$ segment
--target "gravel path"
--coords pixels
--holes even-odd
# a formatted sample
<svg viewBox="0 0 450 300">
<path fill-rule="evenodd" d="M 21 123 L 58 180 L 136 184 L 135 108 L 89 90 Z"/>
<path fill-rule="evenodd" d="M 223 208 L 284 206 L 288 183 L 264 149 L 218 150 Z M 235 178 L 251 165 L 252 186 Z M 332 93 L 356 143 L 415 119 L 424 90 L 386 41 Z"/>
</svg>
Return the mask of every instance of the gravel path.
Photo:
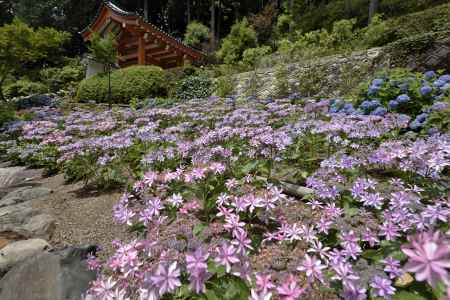
<svg viewBox="0 0 450 300">
<path fill-rule="evenodd" d="M 133 239 L 133 235 L 126 230 L 126 226 L 115 224 L 112 215 L 112 207 L 119 199 L 122 193 L 116 192 L 98 194 L 91 192 L 84 191 L 81 184 L 64 184 L 64 178 L 62 174 L 37 181 L 43 185 L 55 191 L 43 201 L 37 201 L 34 205 L 39 208 L 48 209 L 51 214 L 56 218 L 56 229 L 50 242 L 56 246 L 69 245 L 94 244 L 100 246 L 103 251 L 97 254 L 101 257 L 105 257 L 115 252 L 111 243 L 114 239 L 126 241 Z"/>
</svg>

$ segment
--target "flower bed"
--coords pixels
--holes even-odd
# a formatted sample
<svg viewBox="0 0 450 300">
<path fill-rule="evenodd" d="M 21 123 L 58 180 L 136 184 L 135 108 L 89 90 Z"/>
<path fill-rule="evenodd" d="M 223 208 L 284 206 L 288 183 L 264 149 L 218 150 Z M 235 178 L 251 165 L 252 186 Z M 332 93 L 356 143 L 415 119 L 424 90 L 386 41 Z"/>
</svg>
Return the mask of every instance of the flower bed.
<svg viewBox="0 0 450 300">
<path fill-rule="evenodd" d="M 381 114 L 354 114 L 336 109 L 333 101 L 306 102 L 296 99 L 242 100 L 211 98 L 174 104 L 171 108 L 124 109 L 98 112 L 80 111 L 64 114 L 56 108 L 34 109 L 34 120 L 10 124 L 4 134 L 11 139 L 1 144 L 3 155 L 19 163 L 47 166 L 65 173 L 69 181 L 83 180 L 98 187 L 123 186 L 125 191 L 113 212 L 116 221 L 137 234 L 134 241 L 114 241 L 117 252 L 104 263 L 93 257 L 89 260 L 90 268 L 98 271 L 99 277 L 93 284 L 85 299 L 335 299 L 339 297 L 346 299 L 438 299 L 446 296 L 449 284 L 448 271 L 450 267 L 449 196 L 450 134 L 437 127 L 431 132 L 424 130 L 411 134 L 411 124 L 416 116 L 410 116 L 394 111 Z M 309 186 L 315 193 L 301 198 L 286 196 L 280 186 L 280 181 Z M 444 92 L 439 101 L 449 102 Z"/>
</svg>

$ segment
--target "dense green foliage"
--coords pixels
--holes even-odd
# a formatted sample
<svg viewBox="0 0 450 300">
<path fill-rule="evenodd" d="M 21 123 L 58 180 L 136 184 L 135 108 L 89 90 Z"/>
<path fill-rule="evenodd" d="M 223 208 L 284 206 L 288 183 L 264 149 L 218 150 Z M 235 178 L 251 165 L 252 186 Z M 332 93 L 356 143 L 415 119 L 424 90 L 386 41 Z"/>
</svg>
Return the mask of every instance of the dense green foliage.
<svg viewBox="0 0 450 300">
<path fill-rule="evenodd" d="M 56 92 L 62 89 L 69 89 L 75 86 L 84 78 L 85 72 L 85 68 L 78 59 L 73 59 L 68 61 L 66 65 L 59 67 L 54 67 L 46 68 L 41 70 L 40 75 L 42 80 L 48 87 L 51 92 Z"/>
<path fill-rule="evenodd" d="M 212 83 L 210 79 L 203 75 L 193 75 L 185 78 L 181 80 L 177 83 L 176 90 L 176 98 L 182 100 L 187 100 L 195 98 L 202 98 L 210 96 L 212 92 Z"/>
<path fill-rule="evenodd" d="M 1 105 L 0 106 L 0 127 L 1 127 L 6 123 L 15 119 L 15 115 L 14 108 L 7 104 L 3 104 Z"/>
<path fill-rule="evenodd" d="M 29 80 L 25 79 L 21 79 L 21 80 L 16 81 L 13 83 L 5 86 L 4 90 L 4 94 L 6 98 L 10 99 L 11 98 L 22 96 L 26 96 L 34 94 L 39 94 L 48 92 L 48 88 L 45 84 L 38 82 L 33 82 Z"/>
<path fill-rule="evenodd" d="M 51 28 L 42 28 L 34 29 L 29 26 L 18 19 L 14 19 L 13 23 L 0 27 L 0 99 L 4 99 L 3 93 L 3 84 L 8 76 L 24 67 L 27 64 L 37 63 L 41 60 L 49 56 L 56 54 L 60 46 L 68 39 L 69 35 L 65 32 L 61 32 Z"/>
<path fill-rule="evenodd" d="M 97 34 L 93 34 L 89 47 L 88 46 L 90 56 L 93 60 L 109 66 L 115 64 L 117 59 L 117 44 L 115 39 L 112 34 L 106 35 L 108 36 L 102 37 Z"/>
<path fill-rule="evenodd" d="M 198 48 L 202 48 L 202 44 L 208 40 L 210 32 L 208 27 L 207 27 L 199 22 L 195 21 L 193 21 L 187 25 L 186 32 L 184 38 L 184 43 L 192 47 Z"/>
<path fill-rule="evenodd" d="M 257 40 L 256 33 L 253 27 L 251 26 L 246 18 L 242 19 L 244 20 L 238 22 L 232 26 L 230 34 L 224 39 L 221 47 L 217 55 L 227 64 L 236 63 L 243 58 L 242 57 L 245 50 L 249 48 L 253 48 L 257 46 Z"/>
<path fill-rule="evenodd" d="M 148 97 L 166 96 L 167 90 L 164 73 L 161 68 L 154 66 L 133 66 L 127 68 L 116 70 L 111 73 L 111 101 L 114 103 L 128 103 L 133 98 L 144 99 Z M 77 94 L 78 101 L 88 101 L 92 100 L 98 102 L 103 102 L 107 101 L 108 93 L 108 76 L 104 74 L 100 74 L 84 80 L 80 84 Z"/>
</svg>

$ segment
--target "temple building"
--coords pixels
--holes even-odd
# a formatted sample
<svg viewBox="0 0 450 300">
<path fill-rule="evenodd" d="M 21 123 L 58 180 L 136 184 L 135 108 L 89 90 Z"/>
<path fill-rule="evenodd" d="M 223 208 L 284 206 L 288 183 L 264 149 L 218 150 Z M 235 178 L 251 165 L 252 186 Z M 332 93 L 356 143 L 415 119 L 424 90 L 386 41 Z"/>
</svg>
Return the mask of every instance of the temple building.
<svg viewBox="0 0 450 300">
<path fill-rule="evenodd" d="M 80 33 L 86 43 L 92 38 L 93 33 L 97 33 L 103 36 L 109 33 L 113 33 L 116 38 L 119 53 L 118 64 L 121 68 L 133 65 L 156 65 L 165 69 L 182 66 L 202 59 L 205 55 L 200 51 L 190 47 L 150 23 L 146 22 L 143 18 L 135 13 L 125 11 L 108 1 L 104 1 L 93 22 Z"/>
</svg>

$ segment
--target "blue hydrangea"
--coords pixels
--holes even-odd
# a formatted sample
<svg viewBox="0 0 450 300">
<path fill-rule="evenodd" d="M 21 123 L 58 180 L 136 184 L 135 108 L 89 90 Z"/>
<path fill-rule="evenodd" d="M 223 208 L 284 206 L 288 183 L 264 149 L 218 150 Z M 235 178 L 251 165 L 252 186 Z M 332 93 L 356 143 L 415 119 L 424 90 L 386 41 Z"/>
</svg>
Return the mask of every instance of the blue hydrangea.
<svg viewBox="0 0 450 300">
<path fill-rule="evenodd" d="M 436 76 L 436 73 L 433 71 L 426 71 L 428 72 L 424 73 L 425 78 L 428 80 L 429 80 Z"/>
<path fill-rule="evenodd" d="M 413 130 L 416 130 L 422 127 L 423 125 L 424 124 L 417 122 L 415 119 L 414 121 L 410 123 L 409 127 Z"/>
<path fill-rule="evenodd" d="M 339 107 L 332 105 L 330 108 L 329 112 L 332 113 L 338 113 L 340 109 Z"/>
<path fill-rule="evenodd" d="M 384 82 L 384 80 L 382 79 L 374 79 L 372 82 L 372 86 L 376 86 L 380 87 Z"/>
<path fill-rule="evenodd" d="M 402 94 L 398 96 L 396 100 L 397 100 L 397 102 L 401 104 L 401 103 L 405 103 L 410 101 L 410 97 L 406 94 Z"/>
<path fill-rule="evenodd" d="M 369 87 L 368 94 L 370 96 L 372 96 L 377 95 L 377 94 L 381 88 L 380 86 L 376 86 L 372 85 Z"/>
<path fill-rule="evenodd" d="M 439 79 L 435 81 L 434 80 L 433 84 L 435 87 L 440 88 L 446 84 L 446 82 L 440 79 Z"/>
<path fill-rule="evenodd" d="M 441 90 L 445 91 L 449 91 L 450 89 L 450 83 L 446 83 L 442 88 L 441 86 Z"/>
<path fill-rule="evenodd" d="M 439 133 L 439 130 L 435 127 L 431 127 L 433 128 L 429 128 L 427 133 L 431 136 L 432 135 Z"/>
<path fill-rule="evenodd" d="M 387 110 L 383 107 L 377 107 L 377 108 L 369 114 L 379 116 L 384 116 L 387 112 Z"/>
<path fill-rule="evenodd" d="M 402 92 L 407 92 L 409 88 L 409 84 L 406 82 L 401 84 L 400 83 L 399 87 Z"/>
<path fill-rule="evenodd" d="M 343 110 L 346 112 L 353 111 L 354 109 L 353 104 L 349 103 L 345 103 L 345 104 L 342 109 Z"/>
<path fill-rule="evenodd" d="M 415 121 L 417 121 L 419 123 L 424 123 L 426 120 L 428 116 L 428 114 L 426 113 L 421 113 L 423 114 L 419 114 L 416 118 Z"/>
<path fill-rule="evenodd" d="M 395 109 L 399 106 L 399 102 L 395 100 L 390 100 L 392 101 L 389 101 L 388 105 L 390 109 Z"/>
<path fill-rule="evenodd" d="M 429 95 L 432 91 L 432 87 L 428 86 L 430 85 L 424 85 L 426 86 L 422 86 L 420 89 L 420 92 L 422 96 L 424 96 Z"/>
<path fill-rule="evenodd" d="M 443 81 L 447 83 L 450 82 L 450 76 L 449 74 L 445 74 L 445 75 L 440 76 L 438 80 L 439 80 Z"/>
<path fill-rule="evenodd" d="M 371 106 L 371 102 L 370 100 L 367 100 L 363 101 L 360 105 L 360 109 L 365 110 L 369 109 Z"/>
</svg>

